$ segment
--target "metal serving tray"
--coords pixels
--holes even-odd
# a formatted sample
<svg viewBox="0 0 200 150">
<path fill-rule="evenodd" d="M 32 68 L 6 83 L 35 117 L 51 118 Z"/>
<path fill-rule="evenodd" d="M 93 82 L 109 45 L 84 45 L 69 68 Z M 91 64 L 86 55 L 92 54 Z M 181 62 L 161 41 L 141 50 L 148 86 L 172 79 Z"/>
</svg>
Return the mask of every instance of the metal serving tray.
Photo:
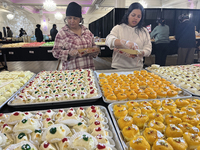
<svg viewBox="0 0 200 150">
<path fill-rule="evenodd" d="M 35 78 L 36 74 L 34 74 L 25 84 L 21 87 L 8 99 L 3 103 L 0 105 L 0 109 L 8 102 L 20 91 L 32 80 Z"/>
<path fill-rule="evenodd" d="M 123 101 L 125 102 L 115 102 L 111 104 L 108 105 L 108 109 L 112 119 L 115 127 L 116 129 L 116 131 L 118 135 L 121 142 L 122 146 L 124 149 L 125 150 L 129 150 L 127 144 L 126 144 L 122 134 L 120 130 L 117 122 L 114 116 L 113 109 L 114 105 L 120 104 L 123 105 L 127 102 Z M 140 102 L 145 101 L 147 100 L 132 100 L 135 102 Z M 200 99 L 199 97 L 194 97 L 190 96 L 192 97 L 187 97 L 189 98 L 196 99 L 194 98 Z M 169 98 L 175 101 L 175 100 L 179 98 Z M 161 101 L 165 100 L 163 99 L 164 100 L 159 100 Z M 185 99 L 187 99 L 186 97 Z"/>
<path fill-rule="evenodd" d="M 181 88 L 181 89 L 194 96 L 199 96 L 200 98 L 200 95 L 193 93 L 186 89 L 181 87 L 181 86 L 176 85 L 178 84 L 173 83 L 173 80 L 172 83 Z M 148 67 L 144 69 L 146 70 L 160 76 L 161 77 L 167 79 L 154 71 L 148 69 Z"/>
<path fill-rule="evenodd" d="M 112 73 L 116 73 L 115 72 L 119 74 L 119 75 L 122 74 L 128 75 L 129 74 L 133 73 L 134 70 L 118 70 L 112 69 L 114 70 L 99 70 L 95 71 L 96 75 L 98 79 L 99 82 L 99 78 L 98 77 L 100 73 L 106 73 L 104 74 L 108 75 Z M 182 93 L 178 95 L 177 99 L 178 98 L 184 98 L 193 96 L 189 93 L 190 92 L 185 91 L 182 89 Z M 113 101 L 115 100 L 110 101 L 112 100 L 107 100 L 104 95 L 102 91 L 102 97 L 104 102 L 107 103 L 120 102 L 118 101 Z M 145 101 L 143 100 L 148 101 L 155 100 L 155 99 L 145 99 L 140 101 Z M 156 100 L 158 100 L 167 99 L 165 98 L 159 99 L 157 98 Z"/>
<path fill-rule="evenodd" d="M 46 105 L 44 106 L 60 105 L 68 104 L 77 103 L 90 102 L 94 101 L 93 102 L 100 98 L 101 98 L 102 95 L 100 87 L 98 83 L 96 74 L 93 72 L 95 80 L 95 82 L 97 89 L 98 95 L 95 97 L 84 99 L 79 99 L 67 100 L 57 101 L 45 102 L 33 103 L 17 104 L 13 104 L 12 101 L 14 101 L 14 100 L 18 93 L 19 94 L 20 94 L 22 89 L 18 91 L 14 97 L 12 97 L 8 103 L 9 106 L 14 107 L 33 107 L 42 106 Z"/>
<path fill-rule="evenodd" d="M 122 146 L 117 133 L 115 129 L 111 119 L 107 110 L 104 106 L 96 105 L 93 106 L 99 107 L 101 111 L 105 114 L 105 118 L 109 119 L 108 120 L 108 123 L 107 124 L 109 127 L 108 131 L 109 130 L 112 132 L 113 136 L 112 140 L 113 139 L 115 143 L 115 148 L 118 150 L 123 150 Z M 34 114 L 35 112 L 35 115 L 38 111 L 45 112 L 48 110 L 39 110 L 35 111 L 28 111 Z M 50 109 L 54 111 L 54 112 L 58 112 L 60 110 L 58 109 Z M 79 106 L 82 107 L 86 109 L 91 106 Z M 70 108 L 59 108 L 65 110 L 67 113 L 67 110 Z M 75 110 L 79 108 L 80 107 L 73 107 Z M 11 114 L 9 113 L 4 113 L 7 114 Z"/>
</svg>

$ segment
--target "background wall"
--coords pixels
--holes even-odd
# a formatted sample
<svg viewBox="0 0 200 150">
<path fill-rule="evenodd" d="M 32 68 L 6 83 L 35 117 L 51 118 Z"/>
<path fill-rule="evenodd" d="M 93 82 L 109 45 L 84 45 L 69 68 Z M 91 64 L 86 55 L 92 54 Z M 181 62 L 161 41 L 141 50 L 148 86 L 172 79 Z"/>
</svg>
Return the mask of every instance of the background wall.
<svg viewBox="0 0 200 150">
<path fill-rule="evenodd" d="M 27 12 L 21 11 L 16 11 L 14 12 L 15 16 L 13 20 L 8 20 L 6 16 L 7 16 L 8 12 L 4 12 L 0 11 L 0 30 L 3 34 L 3 27 L 9 26 L 13 32 L 13 35 L 18 37 L 20 28 L 23 28 L 27 33 L 29 35 L 35 34 L 36 23 L 37 24 L 41 24 L 41 29 L 43 32 L 43 34 L 49 35 L 50 33 L 50 29 L 52 28 L 53 24 L 56 24 L 57 26 L 58 31 L 65 25 L 64 21 L 64 17 L 62 20 L 56 20 L 54 16 L 54 14 L 41 14 L 43 15 L 37 14 L 31 14 Z M 84 21 L 84 26 L 88 27 L 89 23 L 102 17 L 102 15 L 98 14 L 100 15 L 83 15 Z"/>
</svg>

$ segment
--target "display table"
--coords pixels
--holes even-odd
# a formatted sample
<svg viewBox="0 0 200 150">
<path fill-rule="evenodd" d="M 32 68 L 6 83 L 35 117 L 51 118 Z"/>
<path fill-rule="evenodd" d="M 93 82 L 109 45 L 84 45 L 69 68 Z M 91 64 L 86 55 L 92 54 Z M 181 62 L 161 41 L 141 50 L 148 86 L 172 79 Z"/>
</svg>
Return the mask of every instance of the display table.
<svg viewBox="0 0 200 150">
<path fill-rule="evenodd" d="M 0 41 L 0 44 L 6 44 L 19 43 L 24 41 Z"/>
</svg>

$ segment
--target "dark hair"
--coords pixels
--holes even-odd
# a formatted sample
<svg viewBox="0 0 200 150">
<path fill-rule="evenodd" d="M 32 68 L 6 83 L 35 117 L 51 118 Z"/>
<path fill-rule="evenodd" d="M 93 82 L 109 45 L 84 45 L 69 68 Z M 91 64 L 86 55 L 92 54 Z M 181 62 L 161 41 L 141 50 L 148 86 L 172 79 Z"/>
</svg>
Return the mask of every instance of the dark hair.
<svg viewBox="0 0 200 150">
<path fill-rule="evenodd" d="M 42 25 L 38 24 L 36 26 L 37 28 L 41 28 L 39 27 Z"/>
<path fill-rule="evenodd" d="M 178 19 L 181 23 L 182 22 L 186 19 L 189 19 L 189 15 L 187 14 L 183 14 L 179 16 Z"/>
<path fill-rule="evenodd" d="M 142 24 L 143 24 L 144 13 L 144 9 L 142 5 L 140 3 L 136 2 L 134 3 L 132 3 L 129 7 L 127 11 L 124 15 L 120 23 L 118 24 L 120 24 L 124 23 L 128 25 L 128 17 L 131 12 L 135 9 L 140 9 L 142 14 L 140 22 L 137 24 L 136 29 L 136 34 L 139 34 L 139 31 L 144 31 L 146 33 L 144 29 Z"/>
<path fill-rule="evenodd" d="M 79 18 L 81 19 L 80 22 L 82 24 L 84 24 L 84 19 L 83 18 Z M 64 20 L 65 24 L 67 24 L 67 15 Z"/>
<path fill-rule="evenodd" d="M 53 27 L 56 27 L 56 24 L 53 24 Z"/>
<path fill-rule="evenodd" d="M 166 24 L 164 18 L 158 18 L 156 22 L 156 23 L 160 24 L 159 23 L 163 26 Z"/>
<path fill-rule="evenodd" d="M 6 28 L 9 29 L 11 28 L 7 26 Z"/>
</svg>

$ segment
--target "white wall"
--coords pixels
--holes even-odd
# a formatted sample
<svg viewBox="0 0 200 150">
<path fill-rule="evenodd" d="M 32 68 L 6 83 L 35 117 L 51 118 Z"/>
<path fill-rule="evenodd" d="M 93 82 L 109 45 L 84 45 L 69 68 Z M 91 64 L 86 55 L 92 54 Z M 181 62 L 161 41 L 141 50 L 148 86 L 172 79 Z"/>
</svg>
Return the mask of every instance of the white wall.
<svg viewBox="0 0 200 150">
<path fill-rule="evenodd" d="M 50 33 L 50 29 L 52 28 L 53 24 L 55 24 L 57 25 L 57 29 L 59 30 L 65 25 L 64 21 L 64 17 L 61 21 L 55 19 L 54 14 L 45 14 L 41 15 L 37 14 L 33 14 L 26 12 L 19 11 L 15 11 L 15 16 L 13 20 L 8 20 L 6 16 L 9 13 L 0 11 L 0 30 L 3 34 L 3 27 L 9 26 L 13 32 L 14 37 L 15 36 L 19 35 L 19 31 L 21 27 L 22 28 L 25 30 L 26 30 L 27 34 L 30 35 L 34 34 L 36 26 L 36 24 L 41 24 L 41 29 L 43 32 L 43 34 L 45 34 L 49 35 Z M 88 27 L 90 23 L 102 17 L 104 15 L 100 14 L 94 14 L 92 15 L 83 15 L 84 21 L 84 26 Z M 45 25 L 44 23 L 44 19 L 46 23 Z"/>
</svg>

